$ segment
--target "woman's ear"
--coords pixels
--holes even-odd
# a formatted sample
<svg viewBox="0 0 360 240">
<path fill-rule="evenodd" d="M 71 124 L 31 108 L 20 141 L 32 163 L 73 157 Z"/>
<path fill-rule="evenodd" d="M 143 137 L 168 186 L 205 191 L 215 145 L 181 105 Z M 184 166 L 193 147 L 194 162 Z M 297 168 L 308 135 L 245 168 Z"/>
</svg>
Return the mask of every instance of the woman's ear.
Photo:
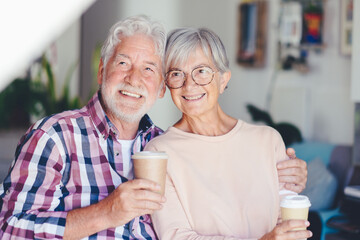
<svg viewBox="0 0 360 240">
<path fill-rule="evenodd" d="M 99 64 L 97 76 L 97 81 L 99 85 L 101 84 L 103 79 L 104 69 L 103 59 L 101 57 Z"/>
<path fill-rule="evenodd" d="M 220 93 L 221 95 L 224 91 L 231 77 L 231 71 L 228 71 L 226 72 L 221 75 L 220 88 Z"/>
</svg>

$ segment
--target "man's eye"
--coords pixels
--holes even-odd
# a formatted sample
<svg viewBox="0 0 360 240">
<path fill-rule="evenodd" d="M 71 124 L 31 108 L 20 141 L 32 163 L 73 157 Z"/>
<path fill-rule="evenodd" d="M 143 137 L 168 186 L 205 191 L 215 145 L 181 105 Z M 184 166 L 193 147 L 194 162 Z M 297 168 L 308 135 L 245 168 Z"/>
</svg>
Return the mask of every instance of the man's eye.
<svg viewBox="0 0 360 240">
<path fill-rule="evenodd" d="M 120 61 L 119 64 L 120 65 L 126 66 L 128 64 L 126 62 L 122 61 Z"/>
<path fill-rule="evenodd" d="M 171 72 L 171 77 L 180 77 L 181 75 L 181 73 L 179 72 L 173 72 L 172 74 Z"/>
<path fill-rule="evenodd" d="M 154 72 L 154 70 L 152 68 L 148 67 L 145 68 L 146 71 L 150 71 Z"/>
</svg>

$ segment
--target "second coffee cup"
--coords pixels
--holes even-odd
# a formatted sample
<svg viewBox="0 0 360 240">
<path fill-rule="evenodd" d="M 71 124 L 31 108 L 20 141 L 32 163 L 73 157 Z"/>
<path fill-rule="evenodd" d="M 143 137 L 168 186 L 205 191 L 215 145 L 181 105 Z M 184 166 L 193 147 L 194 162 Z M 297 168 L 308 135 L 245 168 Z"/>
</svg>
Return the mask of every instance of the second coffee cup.
<svg viewBox="0 0 360 240">
<path fill-rule="evenodd" d="M 284 220 L 282 221 L 294 219 L 301 220 L 307 220 L 308 218 L 309 207 L 311 206 L 310 202 L 308 197 L 303 195 L 292 195 L 290 196 L 285 196 L 280 203 L 282 220 Z M 300 229 L 302 228 L 292 229 L 294 230 L 305 230 L 306 228 Z"/>
<path fill-rule="evenodd" d="M 132 157 L 134 169 L 134 175 L 136 179 L 147 179 L 153 181 L 157 183 L 161 186 L 160 194 L 164 196 L 167 165 L 168 155 L 164 152 L 158 151 L 160 152 L 152 151 L 144 151 L 138 152 L 133 154 Z"/>
</svg>

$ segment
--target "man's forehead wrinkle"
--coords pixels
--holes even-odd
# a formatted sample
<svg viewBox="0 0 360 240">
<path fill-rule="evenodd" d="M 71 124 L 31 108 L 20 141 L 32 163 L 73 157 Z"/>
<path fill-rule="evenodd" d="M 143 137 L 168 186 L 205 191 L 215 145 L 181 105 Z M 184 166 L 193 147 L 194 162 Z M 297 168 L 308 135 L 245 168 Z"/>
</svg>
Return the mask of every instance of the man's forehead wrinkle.
<svg viewBox="0 0 360 240">
<path fill-rule="evenodd" d="M 127 55 L 122 53 L 118 53 L 117 55 L 116 53 L 116 58 L 124 57 L 129 59 L 131 58 Z"/>
</svg>

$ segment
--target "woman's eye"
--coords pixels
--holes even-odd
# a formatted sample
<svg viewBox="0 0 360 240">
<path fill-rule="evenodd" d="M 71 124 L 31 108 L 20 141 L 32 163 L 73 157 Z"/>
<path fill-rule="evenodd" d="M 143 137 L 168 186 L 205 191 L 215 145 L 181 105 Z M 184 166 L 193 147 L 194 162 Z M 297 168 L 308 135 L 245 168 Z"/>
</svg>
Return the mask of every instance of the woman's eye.
<svg viewBox="0 0 360 240">
<path fill-rule="evenodd" d="M 211 74 L 211 70 L 206 68 L 200 68 L 199 70 L 198 68 L 198 73 L 204 75 Z"/>
</svg>

